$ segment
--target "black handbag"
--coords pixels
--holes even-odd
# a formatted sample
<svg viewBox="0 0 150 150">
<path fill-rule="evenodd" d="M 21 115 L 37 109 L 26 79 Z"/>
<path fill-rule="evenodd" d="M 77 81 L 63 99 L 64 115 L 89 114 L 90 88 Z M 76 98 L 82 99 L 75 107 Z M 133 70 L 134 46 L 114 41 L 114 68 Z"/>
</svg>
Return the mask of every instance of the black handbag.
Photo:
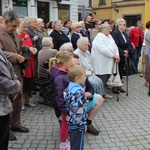
<svg viewBox="0 0 150 150">
<path fill-rule="evenodd" d="M 24 53 L 20 54 L 26 59 L 21 63 L 20 64 L 20 68 L 22 69 L 26 69 L 27 68 L 29 64 L 28 61 L 31 56 L 31 53 L 29 52 Z"/>
</svg>

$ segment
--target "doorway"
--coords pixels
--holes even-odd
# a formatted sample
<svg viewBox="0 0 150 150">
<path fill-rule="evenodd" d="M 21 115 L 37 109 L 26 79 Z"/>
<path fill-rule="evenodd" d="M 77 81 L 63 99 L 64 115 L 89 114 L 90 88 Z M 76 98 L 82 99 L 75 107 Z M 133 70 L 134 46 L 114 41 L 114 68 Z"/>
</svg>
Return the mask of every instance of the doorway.
<svg viewBox="0 0 150 150">
<path fill-rule="evenodd" d="M 38 18 L 42 18 L 45 24 L 50 21 L 49 18 L 49 2 L 38 2 L 38 8 L 37 6 L 38 10 Z"/>
</svg>

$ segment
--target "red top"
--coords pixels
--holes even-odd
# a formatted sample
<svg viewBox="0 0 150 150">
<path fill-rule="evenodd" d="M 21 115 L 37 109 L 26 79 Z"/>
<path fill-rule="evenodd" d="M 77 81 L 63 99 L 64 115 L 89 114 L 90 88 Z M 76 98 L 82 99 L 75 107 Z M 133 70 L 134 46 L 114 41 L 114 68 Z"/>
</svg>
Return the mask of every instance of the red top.
<svg viewBox="0 0 150 150">
<path fill-rule="evenodd" d="M 141 42 L 141 44 L 143 43 L 143 40 L 144 40 L 144 34 L 143 34 L 143 30 L 140 29 L 139 31 L 135 26 L 133 29 L 132 28 L 129 34 L 130 35 L 130 42 L 134 44 L 135 47 L 137 47 L 140 46 L 139 44 Z M 140 39 L 142 40 L 139 42 Z M 141 46 L 142 46 L 142 45 Z"/>
<path fill-rule="evenodd" d="M 32 54 L 28 61 L 29 63 L 28 67 L 24 70 L 24 74 L 23 77 L 30 78 L 34 77 L 34 57 Z M 30 35 L 26 32 L 22 33 L 24 34 L 19 35 L 20 40 L 22 41 L 22 45 L 32 47 L 34 47 L 31 40 Z M 24 41 L 25 36 L 27 36 L 27 37 Z"/>
</svg>

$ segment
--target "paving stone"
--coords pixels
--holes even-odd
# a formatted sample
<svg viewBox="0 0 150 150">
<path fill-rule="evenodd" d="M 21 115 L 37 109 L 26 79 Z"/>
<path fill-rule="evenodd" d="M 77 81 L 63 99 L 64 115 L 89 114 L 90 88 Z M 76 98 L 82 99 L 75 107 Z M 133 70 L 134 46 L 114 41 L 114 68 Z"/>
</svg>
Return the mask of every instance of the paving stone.
<svg viewBox="0 0 150 150">
<path fill-rule="evenodd" d="M 101 109 L 98 113 L 93 122 L 93 124 L 100 132 L 99 136 L 94 136 L 90 134 L 85 134 L 84 145 L 84 150 L 150 150 L 150 108 L 149 110 L 150 102 L 150 98 L 147 94 L 148 89 L 144 85 L 144 78 L 140 78 L 138 74 L 129 77 L 129 92 L 128 96 L 122 93 L 119 94 L 119 102 L 116 101 L 116 95 L 110 92 L 113 92 L 108 89 L 109 93 L 115 97 L 111 100 L 106 100 Z M 26 110 L 21 112 L 21 121 L 22 125 L 28 127 L 31 131 L 28 133 L 15 133 L 17 140 L 13 142 L 9 141 L 9 149 L 16 150 L 59 150 L 59 128 L 60 130 L 59 124 L 55 116 L 54 108 L 44 105 L 38 104 L 38 100 L 42 101 L 42 98 L 37 95 L 33 96 L 31 100 L 36 103 L 36 107 L 32 108 L 30 107 L 26 107 Z M 125 88 L 126 81 L 124 81 L 124 90 Z"/>
</svg>

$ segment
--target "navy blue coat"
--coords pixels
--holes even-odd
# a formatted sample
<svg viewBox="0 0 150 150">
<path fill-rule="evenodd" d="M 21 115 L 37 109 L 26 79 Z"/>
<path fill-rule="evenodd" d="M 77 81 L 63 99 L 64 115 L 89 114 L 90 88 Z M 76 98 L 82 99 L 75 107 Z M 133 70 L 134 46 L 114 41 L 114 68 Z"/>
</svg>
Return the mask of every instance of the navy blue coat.
<svg viewBox="0 0 150 150">
<path fill-rule="evenodd" d="M 73 33 L 71 37 L 71 40 L 74 50 L 77 49 L 77 41 L 80 37 L 81 36 L 75 33 Z"/>
<path fill-rule="evenodd" d="M 124 50 L 127 50 L 130 54 L 131 46 L 129 38 L 130 37 L 126 34 L 128 33 L 123 32 L 123 34 L 127 42 L 126 43 L 121 33 L 117 28 L 116 31 L 115 29 L 112 33 L 112 36 L 115 41 L 116 45 L 118 46 L 120 58 L 121 58 L 121 61 L 124 61 Z"/>
</svg>

